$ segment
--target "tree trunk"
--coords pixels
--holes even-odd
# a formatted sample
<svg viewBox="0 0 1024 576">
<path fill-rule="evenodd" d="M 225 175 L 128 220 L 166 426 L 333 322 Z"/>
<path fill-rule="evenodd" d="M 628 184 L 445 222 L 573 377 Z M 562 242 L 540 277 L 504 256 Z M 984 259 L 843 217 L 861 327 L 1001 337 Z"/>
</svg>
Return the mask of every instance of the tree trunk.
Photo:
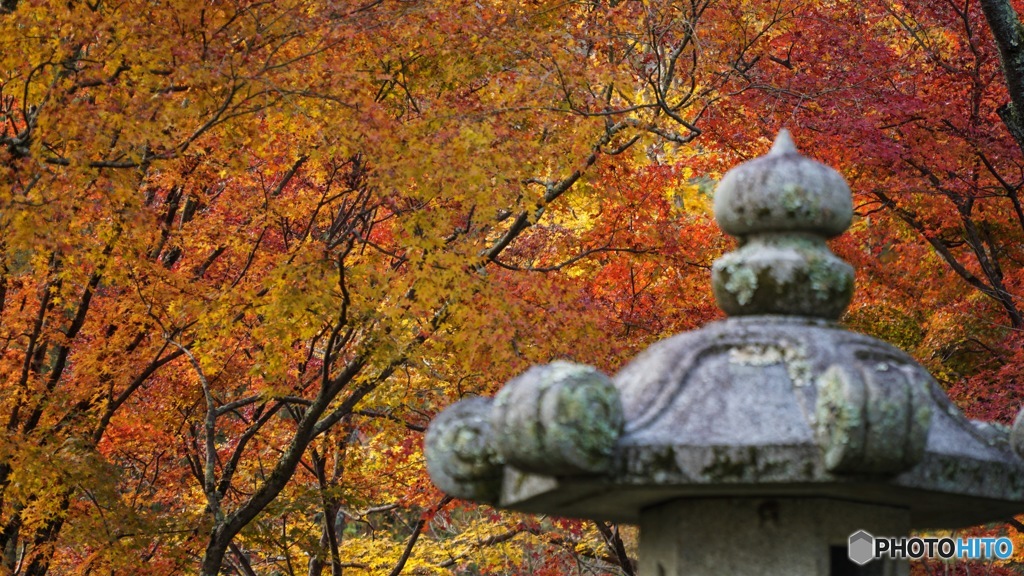
<svg viewBox="0 0 1024 576">
<path fill-rule="evenodd" d="M 1011 102 L 997 110 L 1000 117 L 1020 147 L 1024 152 L 1024 27 L 1009 0 L 981 0 L 981 6 L 1000 53 L 1000 58 Z"/>
<path fill-rule="evenodd" d="M 228 546 L 231 538 L 224 538 L 223 528 L 219 527 L 212 533 L 201 564 L 200 576 L 218 576 L 220 572 Z"/>
</svg>

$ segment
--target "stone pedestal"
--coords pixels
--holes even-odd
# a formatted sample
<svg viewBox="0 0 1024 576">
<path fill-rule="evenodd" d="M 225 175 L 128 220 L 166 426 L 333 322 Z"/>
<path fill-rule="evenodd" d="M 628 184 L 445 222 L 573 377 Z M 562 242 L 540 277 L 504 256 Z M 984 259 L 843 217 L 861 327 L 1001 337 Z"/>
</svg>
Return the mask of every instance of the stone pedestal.
<svg viewBox="0 0 1024 576">
<path fill-rule="evenodd" d="M 639 561 L 640 576 L 843 576 L 847 575 L 880 576 L 908 576 L 910 566 L 904 561 L 875 561 L 859 567 L 847 560 L 847 545 L 850 534 L 862 529 L 875 535 L 905 536 L 910 530 L 910 513 L 904 509 L 827 499 L 763 498 L 710 498 L 706 499 L 680 499 L 644 510 L 640 519 L 641 535 Z"/>
</svg>

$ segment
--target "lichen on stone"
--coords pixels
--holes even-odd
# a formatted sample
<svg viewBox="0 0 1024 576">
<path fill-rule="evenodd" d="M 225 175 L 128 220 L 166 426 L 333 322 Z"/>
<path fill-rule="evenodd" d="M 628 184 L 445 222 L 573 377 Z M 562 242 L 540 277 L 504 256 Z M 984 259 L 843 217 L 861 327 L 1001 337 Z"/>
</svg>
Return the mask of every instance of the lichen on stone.
<svg viewBox="0 0 1024 576">
<path fill-rule="evenodd" d="M 729 352 L 729 361 L 734 364 L 752 366 L 768 366 L 776 364 L 783 364 L 794 386 L 803 387 L 810 383 L 812 370 L 805 347 L 800 344 L 789 342 L 782 342 L 778 344 L 750 344 L 732 348 Z"/>
<path fill-rule="evenodd" d="M 805 189 L 796 184 L 785 184 L 782 188 L 782 192 L 780 196 L 781 205 L 790 217 L 795 217 L 804 213 L 808 212 L 809 203 L 806 202 L 807 198 L 807 193 Z"/>
<path fill-rule="evenodd" d="M 1018 414 L 1012 427 L 1010 437 L 1010 444 L 1018 456 L 1024 458 L 1024 408 L 1022 408 Z"/>
<path fill-rule="evenodd" d="M 496 451 L 490 422 L 492 401 L 484 398 L 469 398 L 456 403 L 444 410 L 433 420 L 424 440 L 424 450 L 428 473 L 435 484 L 447 493 L 461 498 L 490 503 L 497 500 L 501 485 L 503 459 Z"/>
<path fill-rule="evenodd" d="M 732 263 L 734 264 L 724 266 L 723 271 L 727 279 L 722 286 L 725 290 L 734 296 L 740 305 L 745 305 L 750 302 L 758 286 L 757 276 L 751 269 L 739 263 Z"/>
<path fill-rule="evenodd" d="M 589 366 L 557 361 L 545 366 L 534 367 L 508 383 L 496 396 L 492 419 L 498 451 L 507 462 L 526 472 L 556 475 L 600 472 L 608 469 L 615 444 L 624 426 L 624 414 L 617 390 L 606 375 Z"/>
<path fill-rule="evenodd" d="M 853 274 L 852 267 L 840 260 L 829 252 L 822 252 L 809 259 L 808 275 L 811 291 L 815 298 L 821 301 L 825 301 L 833 298 L 838 294 L 852 294 Z"/>
</svg>

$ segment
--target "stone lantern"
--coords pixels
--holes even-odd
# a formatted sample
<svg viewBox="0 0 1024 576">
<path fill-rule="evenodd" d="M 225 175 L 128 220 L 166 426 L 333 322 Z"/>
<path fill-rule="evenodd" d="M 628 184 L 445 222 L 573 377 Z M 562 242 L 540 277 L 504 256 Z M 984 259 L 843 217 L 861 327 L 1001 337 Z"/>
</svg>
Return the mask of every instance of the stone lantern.
<svg viewBox="0 0 1024 576">
<path fill-rule="evenodd" d="M 493 399 L 471 398 L 455 403 L 432 421 L 425 442 L 427 468 L 434 482 L 449 495 L 524 512 L 640 524 L 640 575 L 645 576 L 907 574 L 907 562 L 888 559 L 865 562 L 873 537 L 904 537 L 912 529 L 952 528 L 1005 519 L 1024 510 L 1024 410 L 1012 428 L 965 419 L 925 369 L 903 352 L 879 340 L 846 330 L 835 324 L 853 293 L 853 269 L 827 249 L 826 239 L 842 234 L 852 220 L 851 190 L 835 170 L 799 155 L 787 131 L 781 132 L 770 153 L 729 170 L 715 191 L 715 217 L 724 231 L 739 238 L 740 247 L 714 263 L 712 280 L 715 297 L 729 318 L 654 344 L 612 378 L 591 367 L 561 361 L 534 367 L 508 382 Z"/>
</svg>

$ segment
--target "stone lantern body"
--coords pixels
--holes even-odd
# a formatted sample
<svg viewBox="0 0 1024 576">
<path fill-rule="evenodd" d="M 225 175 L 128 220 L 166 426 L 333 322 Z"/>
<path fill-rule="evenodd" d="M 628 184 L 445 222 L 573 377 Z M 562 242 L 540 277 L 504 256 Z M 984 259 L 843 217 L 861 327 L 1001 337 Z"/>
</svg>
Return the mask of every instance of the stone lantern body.
<svg viewBox="0 0 1024 576">
<path fill-rule="evenodd" d="M 853 296 L 853 269 L 829 251 L 826 240 L 845 231 L 853 217 L 850 190 L 838 172 L 800 155 L 784 130 L 770 152 L 727 172 L 715 192 L 715 215 L 722 230 L 739 238 L 741 247 L 716 261 L 711 275 L 716 300 L 730 318 L 652 345 L 611 379 L 592 367 L 559 361 L 533 368 L 507 383 L 493 399 L 473 398 L 460 401 L 439 414 L 428 430 L 425 445 L 428 470 L 435 483 L 448 494 L 517 511 L 640 524 L 640 574 L 644 576 L 907 574 L 906 562 L 885 560 L 854 564 L 875 536 L 902 536 L 917 528 L 954 528 L 1002 519 L 1024 510 L 1024 416 L 1012 428 L 965 419 L 925 369 L 903 352 L 877 339 L 845 330 L 835 323 Z"/>
</svg>

